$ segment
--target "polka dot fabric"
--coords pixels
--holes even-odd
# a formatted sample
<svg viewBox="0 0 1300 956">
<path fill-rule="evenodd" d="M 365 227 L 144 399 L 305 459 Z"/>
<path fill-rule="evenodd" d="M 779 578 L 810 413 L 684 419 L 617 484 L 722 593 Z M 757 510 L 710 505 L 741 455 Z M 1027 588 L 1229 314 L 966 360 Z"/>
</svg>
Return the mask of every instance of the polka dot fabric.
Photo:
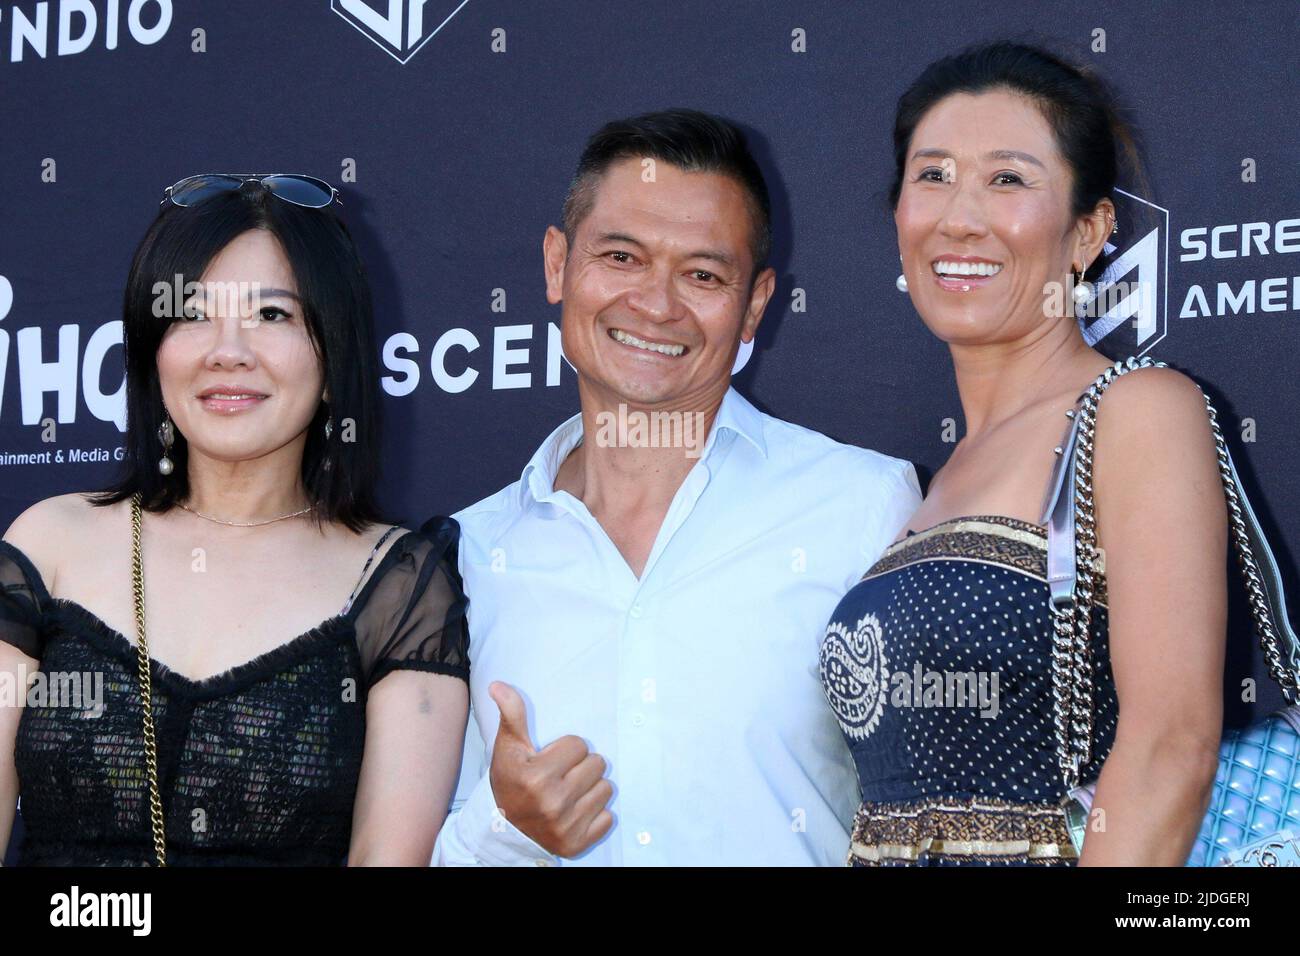
<svg viewBox="0 0 1300 956">
<path fill-rule="evenodd" d="M 956 518 L 893 545 L 839 604 L 828 625 L 821 652 L 822 683 L 858 766 L 863 803 L 855 821 L 850 864 L 1073 863 L 1075 856 L 1059 803 L 1064 793 L 1057 762 L 1053 710 L 1045 532 L 1040 526 L 999 515 Z M 1094 757 L 1082 779 L 1094 779 L 1113 742 L 1118 710 L 1106 639 L 1105 587 L 1093 615 Z"/>
</svg>

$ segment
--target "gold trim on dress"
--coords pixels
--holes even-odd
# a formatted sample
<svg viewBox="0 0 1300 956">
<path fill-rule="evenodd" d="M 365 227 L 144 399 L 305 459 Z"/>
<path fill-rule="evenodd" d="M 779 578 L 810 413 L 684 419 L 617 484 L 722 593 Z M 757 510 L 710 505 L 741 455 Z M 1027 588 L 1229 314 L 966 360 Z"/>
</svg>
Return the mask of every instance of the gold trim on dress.
<svg viewBox="0 0 1300 956">
<path fill-rule="evenodd" d="M 1047 535 L 1045 527 L 1006 516 L 965 516 L 947 520 L 922 531 L 913 534 L 890 545 L 882 555 L 886 555 L 895 549 L 920 542 L 940 534 L 967 531 L 1000 535 L 1046 547 Z"/>
<path fill-rule="evenodd" d="M 1067 849 L 1056 843 L 1034 844 L 1027 841 L 952 841 L 928 838 L 919 844 L 910 846 L 883 844 L 867 846 L 855 843 L 851 845 L 850 852 L 852 856 L 873 862 L 896 860 L 917 860 L 923 850 L 932 855 L 955 856 L 981 856 L 991 858 L 1012 856 L 1033 859 L 1075 859 L 1075 854 L 1072 846 Z"/>
<path fill-rule="evenodd" d="M 952 862 L 1067 862 L 1077 860 L 1062 807 L 1057 804 L 1015 803 L 988 797 L 947 798 L 935 797 L 896 803 L 863 803 L 855 817 L 847 864 L 857 860 L 869 865 L 885 863 L 914 863 L 924 855 L 930 858 L 947 858 Z"/>
<path fill-rule="evenodd" d="M 865 581 L 913 564 L 939 560 L 956 560 L 977 562 L 1005 568 L 1031 577 L 1046 585 L 1046 562 L 1047 544 L 1046 531 L 1043 527 L 1009 516 L 980 515 L 953 518 L 890 545 L 861 578 Z M 1097 605 L 1108 609 L 1108 596 L 1104 573 L 1104 554 L 1101 554 L 1095 580 Z"/>
</svg>

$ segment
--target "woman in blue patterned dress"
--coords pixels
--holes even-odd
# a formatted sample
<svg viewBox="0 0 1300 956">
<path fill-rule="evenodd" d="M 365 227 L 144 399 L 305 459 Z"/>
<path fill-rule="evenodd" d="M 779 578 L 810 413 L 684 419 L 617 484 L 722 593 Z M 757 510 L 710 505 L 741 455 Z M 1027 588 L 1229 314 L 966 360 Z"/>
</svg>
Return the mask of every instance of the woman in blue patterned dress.
<svg viewBox="0 0 1300 956">
<path fill-rule="evenodd" d="M 1081 858 L 1073 850 L 1061 802 L 1066 792 L 1057 759 L 1043 503 L 1074 405 L 1111 361 L 1086 343 L 1075 315 L 1073 289 L 1101 272 L 1103 248 L 1116 231 L 1114 193 L 1121 156 L 1132 144 L 1101 81 L 1038 48 L 998 42 L 931 64 L 900 99 L 894 133 L 896 176 L 892 194 L 905 289 L 925 324 L 950 349 L 966 428 L 908 527 L 841 602 L 827 629 L 820 658 L 824 683 L 858 766 L 863 801 L 854 823 L 848 862 L 861 865 L 908 864 L 1180 865 L 1186 860 L 1211 792 L 1221 728 L 1221 691 L 1226 623 L 1226 512 L 1204 400 L 1194 382 L 1169 368 L 1149 368 L 1114 380 L 1097 410 L 1093 484 L 1099 548 L 1104 559 L 1093 620 L 1094 743 L 1081 780 L 1098 779 L 1092 821 Z"/>
</svg>

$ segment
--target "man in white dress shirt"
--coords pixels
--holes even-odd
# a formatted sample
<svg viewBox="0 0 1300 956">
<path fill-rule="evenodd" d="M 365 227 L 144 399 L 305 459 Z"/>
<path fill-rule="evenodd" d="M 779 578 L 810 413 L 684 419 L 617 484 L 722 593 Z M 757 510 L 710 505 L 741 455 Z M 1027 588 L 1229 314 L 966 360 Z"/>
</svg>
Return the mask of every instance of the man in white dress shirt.
<svg viewBox="0 0 1300 956">
<path fill-rule="evenodd" d="M 472 713 L 457 800 L 439 837 L 433 863 L 448 865 L 840 865 L 859 794 L 854 764 L 819 682 L 818 655 L 826 623 L 839 600 L 905 525 L 922 497 L 911 463 L 845 444 L 760 412 L 729 385 L 739 343 L 752 341 L 776 282 L 768 260 L 771 210 L 766 185 L 738 129 L 713 116 L 675 109 L 608 124 L 588 142 L 565 204 L 563 229 L 549 228 L 543 244 L 548 301 L 562 304 L 562 346 L 577 372 L 581 411 L 550 433 L 516 482 L 456 515 L 462 526 L 460 566 L 469 600 Z"/>
</svg>

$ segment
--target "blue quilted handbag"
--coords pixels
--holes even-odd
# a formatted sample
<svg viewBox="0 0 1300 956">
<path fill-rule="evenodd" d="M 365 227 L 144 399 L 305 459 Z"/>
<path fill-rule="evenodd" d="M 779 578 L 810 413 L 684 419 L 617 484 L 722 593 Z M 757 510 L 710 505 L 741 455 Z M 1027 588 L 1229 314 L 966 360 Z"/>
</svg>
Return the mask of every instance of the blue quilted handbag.
<svg viewBox="0 0 1300 956">
<path fill-rule="evenodd" d="M 1300 644 L 1287 616 L 1282 580 L 1274 557 L 1246 495 L 1217 422 L 1217 412 L 1206 398 L 1229 514 L 1229 523 L 1245 582 L 1248 601 L 1271 677 L 1278 683 L 1289 706 L 1246 728 L 1225 734 L 1209 806 L 1186 866 L 1300 866 L 1300 708 L 1296 701 L 1300 674 Z M 1097 552 L 1092 495 L 1092 454 L 1097 402 L 1114 378 L 1136 369 L 1164 365 L 1149 358 L 1130 358 L 1105 370 L 1082 397 L 1059 455 L 1044 514 L 1048 529 L 1048 574 L 1054 630 L 1052 670 L 1060 767 L 1068 792 L 1065 807 L 1075 848 L 1081 852 L 1096 781 L 1081 787 L 1078 771 L 1091 760 L 1092 726 L 1090 623 Z"/>
<path fill-rule="evenodd" d="M 1278 851 L 1300 836 L 1300 707 L 1290 706 L 1247 728 L 1227 735 L 1220 751 L 1220 760 L 1210 805 L 1187 866 L 1212 866 L 1232 863 L 1233 850 L 1258 845 L 1278 844 Z M 1290 841 L 1278 835 L 1290 830 Z"/>
</svg>

